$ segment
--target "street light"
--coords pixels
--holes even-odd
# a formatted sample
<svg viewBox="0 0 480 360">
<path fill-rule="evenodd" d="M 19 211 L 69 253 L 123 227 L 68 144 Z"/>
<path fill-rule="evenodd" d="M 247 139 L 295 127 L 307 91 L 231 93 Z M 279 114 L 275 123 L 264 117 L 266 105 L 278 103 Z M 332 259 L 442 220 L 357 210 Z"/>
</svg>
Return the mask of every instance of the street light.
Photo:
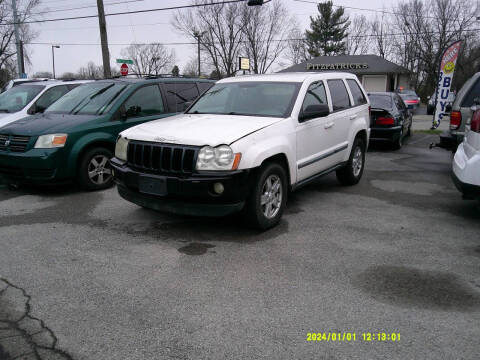
<svg viewBox="0 0 480 360">
<path fill-rule="evenodd" d="M 201 62 L 200 51 L 201 39 L 202 35 L 206 33 L 206 31 L 202 32 L 201 33 L 196 30 L 194 30 L 193 35 L 197 40 L 198 50 L 197 48 L 198 56 L 198 76 L 200 79 L 201 75 Z"/>
<path fill-rule="evenodd" d="M 52 57 L 53 73 L 53 79 L 55 79 L 55 66 L 54 49 L 56 48 L 60 48 L 60 46 L 58 45 L 52 45 Z"/>
</svg>

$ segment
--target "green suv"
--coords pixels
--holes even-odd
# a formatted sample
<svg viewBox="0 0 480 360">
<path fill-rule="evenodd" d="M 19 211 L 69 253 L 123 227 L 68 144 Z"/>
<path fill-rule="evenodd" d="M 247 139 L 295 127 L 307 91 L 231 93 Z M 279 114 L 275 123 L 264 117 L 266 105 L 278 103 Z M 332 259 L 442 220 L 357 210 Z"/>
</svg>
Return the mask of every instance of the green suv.
<svg viewBox="0 0 480 360">
<path fill-rule="evenodd" d="M 118 133 L 128 128 L 145 122 L 163 118 L 185 110 L 197 97 L 212 86 L 215 82 L 208 80 L 172 77 L 166 78 L 131 79 L 127 78 L 95 81 L 75 88 L 49 107 L 43 114 L 19 120 L 0 129 L 0 179 L 10 184 L 44 184 L 68 182 L 75 179 L 87 190 L 97 190 L 109 187 L 113 182 L 112 174 L 107 161 L 113 157 L 114 149 Z"/>
</svg>

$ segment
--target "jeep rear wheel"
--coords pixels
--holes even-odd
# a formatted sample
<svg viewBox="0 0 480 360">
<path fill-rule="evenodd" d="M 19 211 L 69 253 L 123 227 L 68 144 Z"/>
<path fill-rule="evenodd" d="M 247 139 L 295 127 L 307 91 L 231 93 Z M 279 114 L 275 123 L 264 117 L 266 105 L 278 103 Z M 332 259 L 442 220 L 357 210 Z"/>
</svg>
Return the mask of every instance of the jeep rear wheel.
<svg viewBox="0 0 480 360">
<path fill-rule="evenodd" d="M 113 179 L 112 172 L 108 162 L 113 156 L 112 152 L 105 148 L 97 147 L 99 148 L 94 148 L 86 152 L 81 159 L 78 171 L 78 180 L 80 184 L 84 189 L 93 191 L 94 190 L 103 190 L 113 185 Z"/>
<path fill-rule="evenodd" d="M 366 147 L 364 141 L 360 138 L 356 138 L 353 144 L 350 156 L 348 161 L 346 165 L 341 169 L 336 171 L 336 175 L 338 180 L 342 185 L 349 186 L 357 184 L 360 180 L 363 174 L 365 162 L 365 153 Z"/>
<path fill-rule="evenodd" d="M 247 219 L 249 224 L 259 229 L 264 230 L 268 229 L 278 224 L 281 218 L 286 205 L 287 195 L 287 178 L 285 169 L 279 163 L 269 163 L 261 167 L 251 194 L 248 199 L 245 210 Z"/>
</svg>

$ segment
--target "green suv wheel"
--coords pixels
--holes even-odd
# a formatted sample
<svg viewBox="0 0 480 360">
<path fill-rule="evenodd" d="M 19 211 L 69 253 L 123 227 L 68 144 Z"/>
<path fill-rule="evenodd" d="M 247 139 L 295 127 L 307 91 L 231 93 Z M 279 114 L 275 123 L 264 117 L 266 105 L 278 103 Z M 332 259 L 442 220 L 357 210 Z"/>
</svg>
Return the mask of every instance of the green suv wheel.
<svg viewBox="0 0 480 360">
<path fill-rule="evenodd" d="M 93 191 L 105 189 L 113 185 L 113 179 L 112 172 L 108 162 L 113 156 L 112 152 L 106 148 L 98 147 L 87 151 L 82 157 L 78 171 L 78 180 L 80 184 L 84 189 Z"/>
</svg>

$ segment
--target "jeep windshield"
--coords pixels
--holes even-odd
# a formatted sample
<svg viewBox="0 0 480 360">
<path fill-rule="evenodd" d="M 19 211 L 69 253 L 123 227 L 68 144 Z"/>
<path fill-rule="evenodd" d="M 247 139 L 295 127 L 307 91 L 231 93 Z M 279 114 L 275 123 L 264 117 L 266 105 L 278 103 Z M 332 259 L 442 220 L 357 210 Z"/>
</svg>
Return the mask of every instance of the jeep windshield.
<svg viewBox="0 0 480 360">
<path fill-rule="evenodd" d="M 289 116 L 295 102 L 301 83 L 285 82 L 267 82 L 257 81 L 245 82 L 222 83 L 217 84 L 209 90 L 189 109 L 187 113 L 192 114 L 214 114 L 237 115 L 252 116 L 275 117 L 280 117 L 284 118 Z"/>
<path fill-rule="evenodd" d="M 45 113 L 52 113 L 80 115 L 92 115 L 101 114 L 109 110 L 114 101 L 117 97 L 127 86 L 126 84 L 113 82 L 98 82 L 94 83 L 90 83 L 79 86 L 72 90 L 50 106 Z"/>
<path fill-rule="evenodd" d="M 20 85 L 22 86 L 17 86 L 10 89 L 0 95 L 0 112 L 5 113 L 12 113 L 17 112 L 21 110 L 35 98 L 45 87 L 44 85 Z"/>
</svg>

